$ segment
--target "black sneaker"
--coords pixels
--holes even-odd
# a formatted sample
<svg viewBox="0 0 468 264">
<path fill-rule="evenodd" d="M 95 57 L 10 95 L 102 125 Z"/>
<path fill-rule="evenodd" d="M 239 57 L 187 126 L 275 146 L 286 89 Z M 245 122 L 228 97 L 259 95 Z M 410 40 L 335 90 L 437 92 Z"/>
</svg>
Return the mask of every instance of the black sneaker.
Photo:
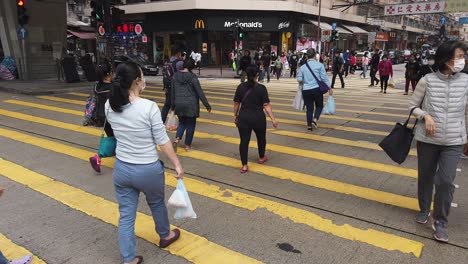
<svg viewBox="0 0 468 264">
<path fill-rule="evenodd" d="M 316 121 L 312 121 L 312 125 L 314 129 L 317 129 L 318 127 L 318 125 Z"/>
<path fill-rule="evenodd" d="M 434 239 L 440 242 L 447 243 L 449 239 L 448 236 L 447 229 L 444 223 L 443 223 L 439 221 L 434 221 L 432 228 L 433 228 L 434 232 L 433 237 L 434 235 Z"/>
<path fill-rule="evenodd" d="M 416 215 L 415 220 L 416 222 L 421 224 L 425 224 L 427 223 L 429 218 L 431 214 L 430 212 L 420 212 Z"/>
</svg>

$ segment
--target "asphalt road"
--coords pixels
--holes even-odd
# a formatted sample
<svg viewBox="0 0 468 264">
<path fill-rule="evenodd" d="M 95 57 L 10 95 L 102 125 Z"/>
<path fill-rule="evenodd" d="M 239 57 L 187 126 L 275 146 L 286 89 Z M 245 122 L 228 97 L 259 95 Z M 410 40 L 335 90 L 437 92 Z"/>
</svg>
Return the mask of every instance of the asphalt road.
<svg viewBox="0 0 468 264">
<path fill-rule="evenodd" d="M 295 110 L 290 106 L 297 88 L 295 80 L 286 78 L 266 84 L 280 127 L 275 131 L 269 123 L 267 153 L 271 161 L 263 165 L 256 164 L 257 152 L 253 136 L 249 156 L 251 171 L 247 174 L 239 174 L 238 133 L 232 122 L 232 98 L 239 80 L 223 79 L 202 79 L 201 84 L 214 110 L 210 115 L 204 110 L 199 118 L 192 152 L 186 152 L 181 148 L 178 152 L 186 172 L 185 182 L 198 218 L 185 220 L 173 220 L 174 209 L 169 207 L 171 224 L 183 229 L 182 239 L 166 250 L 159 250 L 150 212 L 142 193 L 136 230 L 138 241 L 138 254 L 143 255 L 146 263 L 446 263 L 468 264 L 468 197 L 467 160 L 461 160 L 454 201 L 457 207 L 452 208 L 449 227 L 450 244 L 440 244 L 433 240 L 430 224 L 420 225 L 412 221 L 417 209 L 416 191 L 417 159 L 414 151 L 401 166 L 393 163 L 377 145 L 392 128 L 395 122 L 403 122 L 407 113 L 408 97 L 402 95 L 402 90 L 390 89 L 388 94 L 380 94 L 378 87 L 368 87 L 369 81 L 351 75 L 346 80 L 346 89 L 336 89 L 337 115 L 323 117 L 317 130 L 309 133 L 305 128 L 305 114 Z M 76 93 L 37 97 L 0 93 L 0 186 L 6 189 L 0 200 L 0 250 L 12 258 L 28 251 L 35 255 L 34 263 L 121 263 L 117 240 L 118 213 L 112 182 L 113 159 L 105 159 L 103 173 L 98 175 L 91 170 L 87 159 L 98 147 L 100 130 L 81 126 L 86 94 Z M 156 101 L 161 106 L 163 95 L 160 78 L 147 77 L 148 84 L 143 96 Z M 166 200 L 176 185 L 170 165 L 167 161 Z M 396 82 L 402 82 L 403 66 L 395 66 Z"/>
</svg>

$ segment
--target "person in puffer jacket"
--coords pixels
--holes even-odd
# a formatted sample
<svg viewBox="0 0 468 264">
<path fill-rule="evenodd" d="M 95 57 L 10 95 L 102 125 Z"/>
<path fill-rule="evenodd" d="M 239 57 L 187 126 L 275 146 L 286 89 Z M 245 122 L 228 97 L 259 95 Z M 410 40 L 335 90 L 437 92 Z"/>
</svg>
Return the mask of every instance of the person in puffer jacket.
<svg viewBox="0 0 468 264">
<path fill-rule="evenodd" d="M 467 134 L 468 126 L 468 75 L 461 72 L 465 65 L 464 56 L 466 52 L 466 47 L 463 43 L 456 41 L 447 41 L 438 48 L 435 57 L 435 62 L 439 70 L 436 72 L 427 74 L 420 80 L 410 101 L 410 110 L 414 110 L 412 114 L 422 121 L 418 123 L 415 130 L 415 137 L 417 141 L 418 163 L 418 198 L 420 210 L 415 219 L 419 223 L 424 224 L 428 222 L 432 200 L 434 184 L 435 190 L 433 214 L 433 222 L 434 238 L 441 242 L 448 242 L 448 235 L 447 231 L 448 217 L 454 191 L 454 182 L 457 166 L 462 153 L 468 154 Z"/>
<path fill-rule="evenodd" d="M 387 55 L 382 55 L 382 59 L 379 63 L 378 68 L 381 84 L 381 93 L 386 93 L 387 87 L 388 87 L 388 83 L 390 76 L 393 77 L 393 69 L 391 61 L 389 60 Z"/>
</svg>

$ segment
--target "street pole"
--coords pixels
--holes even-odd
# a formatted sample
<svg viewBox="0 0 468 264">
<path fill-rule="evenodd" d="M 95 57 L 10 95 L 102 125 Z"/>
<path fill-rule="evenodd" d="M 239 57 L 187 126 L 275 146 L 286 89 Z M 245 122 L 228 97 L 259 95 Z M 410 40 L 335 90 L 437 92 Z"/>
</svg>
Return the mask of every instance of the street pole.
<svg viewBox="0 0 468 264">
<path fill-rule="evenodd" d="M 26 48 L 25 39 L 26 38 L 22 37 L 21 42 L 22 48 L 23 66 L 23 72 L 24 74 L 23 78 L 24 80 L 28 80 L 29 79 L 29 75 L 27 61 L 27 55 Z"/>
<path fill-rule="evenodd" d="M 319 4 L 318 21 L 318 28 L 317 32 L 318 40 L 318 54 L 321 54 L 321 48 L 322 44 L 321 39 L 321 30 L 320 26 L 321 18 L 321 6 L 322 0 L 319 0 Z"/>
</svg>

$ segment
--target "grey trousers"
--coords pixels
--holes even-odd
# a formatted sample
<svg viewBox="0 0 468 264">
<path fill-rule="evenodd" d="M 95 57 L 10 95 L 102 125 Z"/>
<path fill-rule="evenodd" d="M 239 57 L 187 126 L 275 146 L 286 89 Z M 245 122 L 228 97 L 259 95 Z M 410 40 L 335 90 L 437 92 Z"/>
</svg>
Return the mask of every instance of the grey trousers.
<svg viewBox="0 0 468 264">
<path fill-rule="evenodd" d="M 453 198 L 454 188 L 454 181 L 456 174 L 457 165 L 463 151 L 463 145 L 449 146 L 445 146 L 430 144 L 418 141 L 417 143 L 418 161 L 418 199 L 421 212 L 429 212 L 432 201 L 433 187 L 435 185 L 434 205 L 433 216 L 434 220 L 447 224 L 449 212 Z"/>
</svg>

